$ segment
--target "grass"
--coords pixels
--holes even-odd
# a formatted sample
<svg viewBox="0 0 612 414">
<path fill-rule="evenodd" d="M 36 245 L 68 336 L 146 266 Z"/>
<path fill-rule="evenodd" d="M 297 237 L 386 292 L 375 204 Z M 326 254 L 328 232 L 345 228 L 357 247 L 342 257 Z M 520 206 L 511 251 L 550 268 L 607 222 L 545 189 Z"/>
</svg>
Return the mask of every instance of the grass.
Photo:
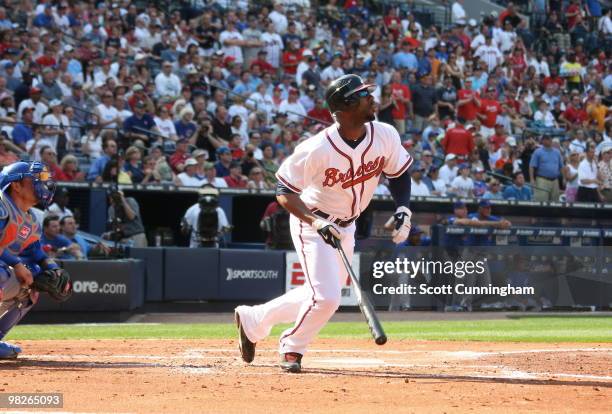
<svg viewBox="0 0 612 414">
<path fill-rule="evenodd" d="M 530 317 L 494 320 L 458 321 L 433 321 L 387 322 L 383 324 L 389 338 L 395 340 L 489 341 L 504 342 L 612 342 L 612 317 L 569 316 L 564 318 L 552 317 Z M 104 324 L 98 325 L 77 324 L 73 325 L 24 325 L 15 327 L 6 338 L 10 340 L 104 339 L 226 339 L 235 337 L 235 328 L 233 324 Z M 330 338 L 359 338 L 366 339 L 370 337 L 366 324 L 361 322 L 330 322 L 322 331 L 319 337 Z M 288 325 L 275 327 L 271 335 L 278 336 Z"/>
</svg>

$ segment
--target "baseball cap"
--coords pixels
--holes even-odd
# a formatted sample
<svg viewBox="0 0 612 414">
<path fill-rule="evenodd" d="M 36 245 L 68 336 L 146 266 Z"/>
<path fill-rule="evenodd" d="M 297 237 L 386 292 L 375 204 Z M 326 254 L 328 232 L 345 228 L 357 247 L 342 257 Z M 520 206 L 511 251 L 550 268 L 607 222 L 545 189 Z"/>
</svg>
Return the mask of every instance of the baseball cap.
<svg viewBox="0 0 612 414">
<path fill-rule="evenodd" d="M 234 159 L 231 163 L 230 162 L 229 169 L 236 168 L 240 168 L 241 166 L 239 162 L 235 160 Z"/>
<path fill-rule="evenodd" d="M 40 89 L 36 87 L 31 87 L 30 90 L 30 94 L 34 94 L 43 92 L 40 90 L 42 89 Z"/>
<path fill-rule="evenodd" d="M 451 153 L 449 154 L 447 154 L 445 158 L 445 161 L 448 161 L 456 159 L 456 155 Z"/>
<path fill-rule="evenodd" d="M 73 83 L 72 81 L 71 87 L 74 89 L 80 89 L 82 88 L 82 84 L 80 82 L 76 81 L 74 81 Z"/>
<path fill-rule="evenodd" d="M 464 208 L 466 207 L 465 203 L 461 201 L 456 201 L 453 205 L 453 209 Z"/>
<path fill-rule="evenodd" d="M 204 155 L 208 160 L 209 153 L 208 155 L 208 151 L 201 149 L 197 149 L 192 152 L 192 155 L 195 159 L 196 158 Z"/>
<path fill-rule="evenodd" d="M 203 168 L 205 170 L 209 170 L 215 168 L 215 165 L 211 162 L 205 162 Z"/>
<path fill-rule="evenodd" d="M 188 158 L 185 162 L 185 167 L 192 166 L 194 166 L 198 164 L 198 162 L 193 158 Z"/>
<path fill-rule="evenodd" d="M 507 137 L 505 141 L 508 145 L 512 146 L 516 146 L 517 144 L 516 139 L 513 137 Z"/>
<path fill-rule="evenodd" d="M 177 144 L 180 144 L 187 143 L 190 141 L 186 138 L 180 138 L 177 140 Z"/>
<path fill-rule="evenodd" d="M 9 61 L 10 62 L 5 62 L 3 66 L 4 66 L 5 70 L 6 69 L 14 67 L 14 64 L 13 63 Z"/>
<path fill-rule="evenodd" d="M 231 153 L 231 151 L 228 147 L 224 146 L 217 148 L 216 153 L 217 154 L 219 155 L 227 153 Z"/>
<path fill-rule="evenodd" d="M 470 167 L 468 163 L 463 163 L 459 165 L 458 169 L 461 170 L 465 169 L 469 169 Z"/>
<path fill-rule="evenodd" d="M 479 166 L 475 168 L 474 167 L 474 172 L 477 173 L 483 173 L 485 171 L 484 168 L 483 168 Z"/>
<path fill-rule="evenodd" d="M 489 200 L 484 199 L 480 201 L 478 205 L 480 207 L 486 208 L 491 206 L 491 204 Z"/>
<path fill-rule="evenodd" d="M 62 104 L 61 100 L 57 99 L 54 99 L 50 101 L 49 104 L 50 107 L 54 107 L 62 105 Z"/>
<path fill-rule="evenodd" d="M 138 83 L 132 87 L 132 91 L 134 91 L 135 92 L 144 90 L 144 88 L 142 84 Z"/>
</svg>

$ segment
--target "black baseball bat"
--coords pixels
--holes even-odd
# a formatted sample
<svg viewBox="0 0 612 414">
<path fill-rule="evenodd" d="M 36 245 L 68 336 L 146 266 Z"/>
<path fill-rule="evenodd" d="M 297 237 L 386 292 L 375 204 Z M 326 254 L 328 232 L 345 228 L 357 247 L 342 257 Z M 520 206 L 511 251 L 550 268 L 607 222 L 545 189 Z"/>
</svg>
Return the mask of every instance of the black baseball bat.
<svg viewBox="0 0 612 414">
<path fill-rule="evenodd" d="M 355 288 L 355 292 L 357 296 L 357 300 L 361 311 L 364 316 L 369 327 L 372 335 L 377 345 L 384 345 L 387 341 L 387 337 L 379 320 L 376 314 L 373 306 L 368 297 L 363 293 L 358 279 L 354 272 L 342 247 L 340 240 L 334 238 L 335 247 L 337 248 L 347 271 Z"/>
</svg>

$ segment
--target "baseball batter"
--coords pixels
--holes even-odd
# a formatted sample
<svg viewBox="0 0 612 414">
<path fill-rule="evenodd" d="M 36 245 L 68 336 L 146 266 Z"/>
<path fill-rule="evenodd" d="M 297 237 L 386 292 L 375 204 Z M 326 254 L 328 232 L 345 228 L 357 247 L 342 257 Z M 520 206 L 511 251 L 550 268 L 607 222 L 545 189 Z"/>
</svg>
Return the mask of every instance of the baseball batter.
<svg viewBox="0 0 612 414">
<path fill-rule="evenodd" d="M 375 122 L 375 104 L 371 93 L 376 85 L 366 85 L 358 75 L 345 75 L 332 82 L 326 90 L 325 99 L 336 123 L 297 146 L 294 153 L 284 161 L 277 173 L 279 184 L 277 188 L 277 201 L 291 213 L 290 224 L 292 239 L 305 274 L 306 283 L 267 303 L 255 306 L 240 306 L 234 311 L 239 333 L 239 346 L 243 360 L 248 363 L 254 360 L 256 343 L 265 338 L 275 324 L 294 322 L 293 326 L 282 334 L 279 343 L 281 358 L 280 367 L 287 372 L 300 372 L 302 357 L 313 339 L 339 307 L 341 296 L 341 286 L 348 276 L 338 253 L 333 246 L 333 238 L 339 238 L 350 262 L 354 248 L 355 221 L 368 205 L 377 186 L 381 173 L 389 179 L 389 188 L 397 207 L 393 218 L 395 225 L 392 235 L 394 243 L 403 243 L 409 235 L 411 214 L 409 207 L 411 180 L 407 172 L 413 160 L 401 144 L 399 134 L 391 125 Z"/>
</svg>

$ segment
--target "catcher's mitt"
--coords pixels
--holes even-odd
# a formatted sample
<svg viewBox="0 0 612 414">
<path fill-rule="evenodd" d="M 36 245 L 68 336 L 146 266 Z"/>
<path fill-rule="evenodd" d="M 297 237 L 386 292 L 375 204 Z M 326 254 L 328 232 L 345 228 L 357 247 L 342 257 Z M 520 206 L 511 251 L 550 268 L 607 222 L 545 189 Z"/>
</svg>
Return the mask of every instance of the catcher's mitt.
<svg viewBox="0 0 612 414">
<path fill-rule="evenodd" d="M 72 284 L 68 272 L 63 269 L 50 269 L 44 271 L 34 278 L 32 288 L 40 292 L 45 292 L 53 299 L 59 302 L 63 302 L 70 298 L 72 294 Z"/>
</svg>

